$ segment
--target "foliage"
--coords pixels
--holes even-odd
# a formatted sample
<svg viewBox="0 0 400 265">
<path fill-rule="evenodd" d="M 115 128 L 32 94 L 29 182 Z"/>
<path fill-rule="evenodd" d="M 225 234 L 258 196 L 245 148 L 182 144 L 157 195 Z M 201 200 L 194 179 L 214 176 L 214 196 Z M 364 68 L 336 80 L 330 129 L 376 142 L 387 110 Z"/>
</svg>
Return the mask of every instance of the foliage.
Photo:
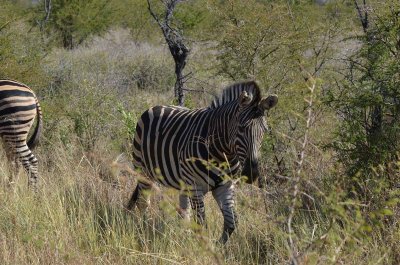
<svg viewBox="0 0 400 265">
<path fill-rule="evenodd" d="M 41 61 L 45 55 L 45 46 L 46 42 L 41 38 L 39 33 L 36 29 L 32 29 L 23 18 L 25 16 L 30 17 L 20 5 L 12 4 L 8 1 L 2 0 L 0 3 L 1 7 L 0 12 L 0 78 L 4 79 L 8 78 L 18 80 L 21 82 L 29 83 L 34 86 L 43 84 L 41 80 L 45 78 L 40 65 Z"/>
<path fill-rule="evenodd" d="M 338 131 L 339 139 L 334 145 L 341 155 L 341 161 L 346 165 L 348 172 L 357 182 L 354 192 L 369 199 L 376 194 L 382 194 L 382 189 L 374 191 L 374 187 L 386 186 L 386 188 L 392 187 L 395 183 L 394 177 L 397 167 L 393 162 L 398 160 L 400 128 L 400 110 L 399 106 L 400 98 L 400 81 L 399 76 L 400 64 L 398 59 L 400 55 L 400 49 L 398 45 L 400 24 L 399 16 L 400 8 L 398 4 L 391 3 L 374 10 L 369 15 L 369 26 L 365 28 L 365 32 L 359 39 L 361 47 L 357 53 L 347 58 L 348 66 L 343 82 L 339 84 L 339 90 L 336 94 L 332 93 L 331 98 L 343 120 Z M 385 170 L 379 170 L 382 166 Z M 373 172 L 380 172 L 378 175 Z"/>
<path fill-rule="evenodd" d="M 125 110 L 122 105 L 118 105 L 118 111 L 120 114 L 123 125 L 123 138 L 127 140 L 127 143 L 123 149 L 124 152 L 129 154 L 131 153 L 133 141 L 136 130 L 136 124 L 138 119 L 136 115 L 132 112 L 128 111 Z"/>
<path fill-rule="evenodd" d="M 51 113 L 50 120 L 64 118 L 56 127 L 72 126 L 69 131 L 79 138 L 85 150 L 92 150 L 100 140 L 108 139 L 114 141 L 117 145 L 124 141 L 128 140 L 125 131 L 126 126 L 135 126 L 125 122 L 134 122 L 134 120 L 120 120 L 120 110 L 126 110 L 128 114 L 132 109 L 130 104 L 135 103 L 138 109 L 130 115 L 144 110 L 148 106 L 146 102 L 149 98 L 144 101 L 138 96 L 134 97 L 138 91 L 143 90 L 150 94 L 166 90 L 173 81 L 173 71 L 168 71 L 166 66 L 168 62 L 165 50 L 157 49 L 147 44 L 137 45 L 131 38 L 129 30 L 110 31 L 102 38 L 95 38 L 87 47 L 83 46 L 72 51 L 62 50 L 56 50 L 48 56 L 47 61 L 46 72 L 52 81 L 47 92 L 43 93 L 49 100 L 44 102 Z M 128 133 L 133 133 L 128 127 Z"/>
<path fill-rule="evenodd" d="M 90 36 L 94 34 L 98 34 L 107 29 L 112 18 L 112 7 L 109 3 L 111 1 L 101 0 L 51 0 L 51 8 L 46 12 L 43 10 L 44 0 L 37 6 L 38 17 L 40 15 L 39 20 L 45 20 L 39 22 L 45 25 L 45 27 L 50 35 L 54 31 L 58 40 L 64 48 L 71 49 L 80 44 Z"/>
<path fill-rule="evenodd" d="M 152 41 L 160 39 L 162 35 L 154 24 L 153 18 L 152 18 L 147 10 L 147 2 L 144 0 L 116 0 L 109 3 L 114 6 L 114 10 L 113 19 L 110 26 L 118 26 L 129 29 L 132 35 L 134 40 L 139 41 Z"/>
</svg>

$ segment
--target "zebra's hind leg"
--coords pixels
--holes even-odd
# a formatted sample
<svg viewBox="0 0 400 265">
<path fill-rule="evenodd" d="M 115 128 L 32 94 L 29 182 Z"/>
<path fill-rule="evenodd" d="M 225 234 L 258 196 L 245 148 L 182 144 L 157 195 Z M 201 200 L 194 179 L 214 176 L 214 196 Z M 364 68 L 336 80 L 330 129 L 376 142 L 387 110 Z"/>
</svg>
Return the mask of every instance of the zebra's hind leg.
<svg viewBox="0 0 400 265">
<path fill-rule="evenodd" d="M 180 194 L 179 197 L 179 207 L 178 212 L 180 217 L 185 220 L 189 220 L 190 218 L 190 200 L 188 196 L 189 195 L 184 194 Z"/>
<path fill-rule="evenodd" d="M 126 207 L 128 211 L 132 211 L 136 205 L 138 207 L 140 211 L 143 211 L 148 207 L 149 203 L 149 194 L 145 194 L 148 193 L 145 191 L 150 191 L 152 186 L 145 183 L 139 182 L 138 183 Z"/>
<path fill-rule="evenodd" d="M 195 221 L 200 225 L 206 226 L 205 213 L 204 196 L 204 192 L 199 190 L 195 190 L 197 191 L 193 191 L 190 197 L 190 201 L 194 214 Z"/>
<path fill-rule="evenodd" d="M 8 164 L 7 166 L 8 168 L 8 185 L 10 185 L 14 184 L 14 179 L 18 174 L 19 170 L 19 166 L 20 166 L 18 162 L 17 157 L 15 154 L 14 146 L 4 141 L 3 142 L 3 146 L 4 146 Z"/>
<path fill-rule="evenodd" d="M 234 186 L 232 182 L 228 180 L 228 182 L 212 191 L 213 197 L 217 202 L 222 213 L 224 218 L 224 224 L 222 236 L 219 240 L 220 243 L 225 244 L 235 229 L 237 225 L 237 216 L 234 209 Z"/>
<path fill-rule="evenodd" d="M 33 154 L 25 142 L 21 145 L 17 145 L 15 148 L 15 152 L 28 175 L 28 186 L 34 190 L 35 192 L 37 191 L 38 173 L 38 163 L 37 159 Z"/>
</svg>

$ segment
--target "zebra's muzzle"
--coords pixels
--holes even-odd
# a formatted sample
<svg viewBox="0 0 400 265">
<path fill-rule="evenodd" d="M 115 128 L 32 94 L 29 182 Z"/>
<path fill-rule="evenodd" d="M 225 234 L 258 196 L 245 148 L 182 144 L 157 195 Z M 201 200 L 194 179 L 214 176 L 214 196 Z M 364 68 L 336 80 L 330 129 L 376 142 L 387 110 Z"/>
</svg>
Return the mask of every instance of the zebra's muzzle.
<svg viewBox="0 0 400 265">
<path fill-rule="evenodd" d="M 241 175 L 247 177 L 246 182 L 247 183 L 251 184 L 255 182 L 258 178 L 259 176 L 258 161 L 250 160 L 251 159 L 246 159 L 244 163 L 243 168 Z"/>
</svg>

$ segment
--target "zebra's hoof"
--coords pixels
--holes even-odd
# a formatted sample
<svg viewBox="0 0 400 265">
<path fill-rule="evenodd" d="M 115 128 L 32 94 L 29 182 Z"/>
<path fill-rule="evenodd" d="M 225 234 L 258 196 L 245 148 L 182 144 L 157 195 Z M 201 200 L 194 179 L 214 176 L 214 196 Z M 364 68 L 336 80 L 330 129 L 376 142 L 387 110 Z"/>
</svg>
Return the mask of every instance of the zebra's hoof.
<svg viewBox="0 0 400 265">
<path fill-rule="evenodd" d="M 188 209 L 178 208 L 177 211 L 180 218 L 185 221 L 190 221 L 190 211 L 189 213 Z"/>
</svg>

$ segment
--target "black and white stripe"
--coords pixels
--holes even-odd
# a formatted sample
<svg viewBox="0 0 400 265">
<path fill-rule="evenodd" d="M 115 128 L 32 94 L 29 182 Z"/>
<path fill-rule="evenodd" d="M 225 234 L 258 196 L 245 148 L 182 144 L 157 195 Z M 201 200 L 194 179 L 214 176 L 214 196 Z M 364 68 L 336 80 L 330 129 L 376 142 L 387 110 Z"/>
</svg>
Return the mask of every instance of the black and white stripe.
<svg viewBox="0 0 400 265">
<path fill-rule="evenodd" d="M 133 144 L 133 154 L 135 166 L 141 168 L 147 177 L 163 185 L 187 192 L 198 223 L 203 224 L 205 220 L 204 195 L 210 190 L 224 215 L 224 230 L 220 241 L 225 243 L 235 228 L 237 221 L 234 209 L 234 184 L 227 176 L 236 175 L 242 167 L 242 173 L 248 177 L 248 182 L 253 182 L 258 176 L 258 162 L 259 150 L 263 136 L 267 128 L 264 116 L 264 112 L 277 104 L 277 96 L 271 96 L 262 99 L 259 87 L 254 81 L 235 84 L 225 89 L 220 97 L 216 98 L 210 107 L 191 110 L 184 108 L 172 106 L 156 106 L 143 113 L 136 127 L 136 133 Z M 139 182 L 128 205 L 128 209 L 133 209 L 143 190 L 150 189 L 150 185 L 143 182 Z M 185 205 L 185 196 L 181 196 L 181 205 Z"/>
<path fill-rule="evenodd" d="M 23 165 L 29 176 L 28 183 L 36 188 L 38 176 L 38 161 L 31 151 L 37 144 L 40 136 L 42 125 L 42 115 L 40 106 L 35 94 L 29 87 L 16 81 L 6 80 L 0 80 L 0 133 L 6 153 L 8 159 L 11 164 L 18 161 Z M 30 139 L 27 141 L 29 131 L 33 123 L 37 114 L 37 125 Z M 11 169 L 10 174 L 10 182 L 12 182 L 14 173 Z"/>
</svg>

